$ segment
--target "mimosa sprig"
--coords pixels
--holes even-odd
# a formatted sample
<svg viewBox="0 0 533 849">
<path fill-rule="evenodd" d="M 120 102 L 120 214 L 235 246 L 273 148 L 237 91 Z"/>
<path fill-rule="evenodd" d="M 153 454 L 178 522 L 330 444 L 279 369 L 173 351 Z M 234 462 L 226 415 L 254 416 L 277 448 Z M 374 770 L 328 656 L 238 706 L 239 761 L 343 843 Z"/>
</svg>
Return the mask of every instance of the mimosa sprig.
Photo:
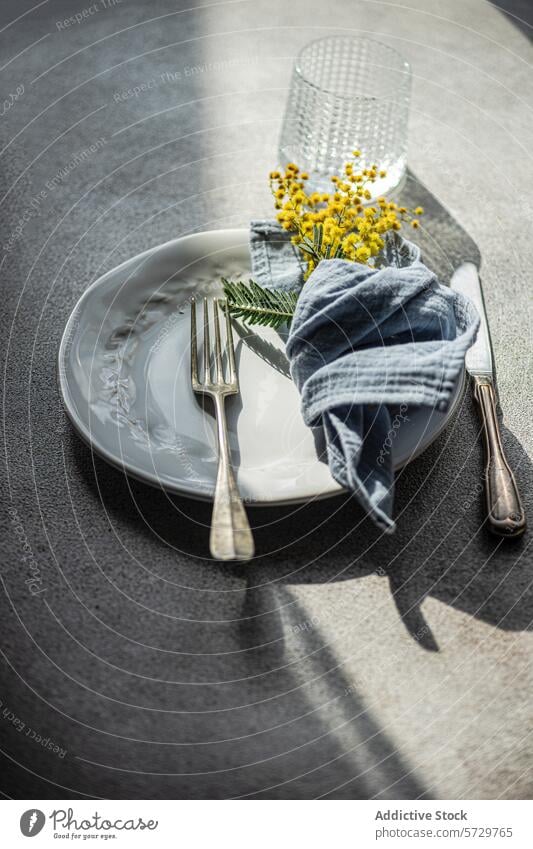
<svg viewBox="0 0 533 849">
<path fill-rule="evenodd" d="M 292 234 L 291 241 L 301 255 L 305 265 L 304 280 L 308 278 L 321 260 L 342 259 L 374 267 L 383 251 L 387 234 L 399 231 L 404 223 L 409 223 L 414 230 L 420 226 L 418 218 L 424 211 L 421 206 L 412 210 L 379 196 L 370 206 L 372 199 L 371 186 L 378 180 L 386 177 L 387 172 L 376 165 L 363 169 L 355 167 L 361 154 L 360 150 L 353 150 L 353 160 L 345 164 L 342 176 L 331 176 L 332 192 L 306 192 L 306 185 L 309 178 L 295 163 L 289 163 L 284 171 L 272 171 L 268 177 L 277 212 L 276 217 L 282 228 Z M 230 314 L 248 323 L 279 327 L 292 318 L 298 294 L 267 289 L 252 281 L 247 284 L 222 280 Z"/>
</svg>

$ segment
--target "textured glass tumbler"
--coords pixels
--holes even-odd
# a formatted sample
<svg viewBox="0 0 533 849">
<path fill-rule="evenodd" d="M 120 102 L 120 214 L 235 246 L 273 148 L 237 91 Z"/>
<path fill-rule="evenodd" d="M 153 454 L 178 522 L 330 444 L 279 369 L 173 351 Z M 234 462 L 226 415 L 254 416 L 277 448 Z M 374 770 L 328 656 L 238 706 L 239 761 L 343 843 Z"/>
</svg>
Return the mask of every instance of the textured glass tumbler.
<svg viewBox="0 0 533 849">
<path fill-rule="evenodd" d="M 330 176 L 341 171 L 356 148 L 363 154 L 358 162 L 363 169 L 374 164 L 387 171 L 387 177 L 378 180 L 370 187 L 373 197 L 390 192 L 402 182 L 406 169 L 407 135 L 411 77 L 409 64 L 393 48 L 366 38 L 331 36 L 312 41 L 303 48 L 296 59 L 280 139 L 280 165 L 294 162 L 309 173 L 309 189 L 323 191 L 331 189 Z"/>
</svg>

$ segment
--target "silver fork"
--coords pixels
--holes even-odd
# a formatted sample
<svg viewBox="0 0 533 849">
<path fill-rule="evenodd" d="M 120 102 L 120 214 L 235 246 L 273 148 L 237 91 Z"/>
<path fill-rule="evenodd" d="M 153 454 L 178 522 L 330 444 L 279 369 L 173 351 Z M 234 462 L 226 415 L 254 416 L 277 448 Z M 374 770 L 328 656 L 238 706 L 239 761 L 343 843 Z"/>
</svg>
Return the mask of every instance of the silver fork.
<svg viewBox="0 0 533 849">
<path fill-rule="evenodd" d="M 204 359 L 203 382 L 199 380 L 196 313 L 196 299 L 191 300 L 191 378 L 193 391 L 211 397 L 214 402 L 217 424 L 219 462 L 214 499 L 210 536 L 210 550 L 213 557 L 220 560 L 250 560 L 254 554 L 254 541 L 244 506 L 240 497 L 231 465 L 224 403 L 227 396 L 239 393 L 239 385 L 235 362 L 231 322 L 225 303 L 218 300 L 214 301 L 215 363 L 215 379 L 212 379 L 210 338 L 209 327 L 210 323 L 208 299 L 204 297 L 203 312 L 204 337 L 203 344 Z M 223 309 L 226 317 L 226 349 L 229 378 L 225 381 L 221 345 L 221 338 L 218 309 Z"/>
</svg>

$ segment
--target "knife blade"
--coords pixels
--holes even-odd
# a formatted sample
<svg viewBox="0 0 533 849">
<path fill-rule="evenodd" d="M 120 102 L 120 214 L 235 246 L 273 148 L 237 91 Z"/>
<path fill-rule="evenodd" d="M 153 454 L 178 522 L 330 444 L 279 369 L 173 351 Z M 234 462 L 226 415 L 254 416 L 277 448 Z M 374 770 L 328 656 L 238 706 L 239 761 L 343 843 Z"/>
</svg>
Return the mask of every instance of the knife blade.
<svg viewBox="0 0 533 849">
<path fill-rule="evenodd" d="M 484 300 L 477 268 L 472 262 L 464 262 L 454 273 L 450 283 L 451 288 L 468 297 L 474 304 L 480 318 L 480 327 L 475 342 L 467 352 L 465 359 L 466 368 L 470 375 L 484 375 L 495 379 L 491 340 Z"/>
<path fill-rule="evenodd" d="M 476 265 L 471 262 L 464 262 L 455 271 L 450 282 L 451 288 L 469 298 L 474 304 L 480 317 L 480 326 L 476 340 L 467 353 L 465 359 L 465 366 L 471 377 L 474 395 L 481 421 L 485 455 L 485 494 L 489 528 L 495 534 L 506 537 L 516 537 L 524 532 L 527 524 L 524 510 L 513 473 L 505 456 L 497 412 L 497 394 L 494 362 L 489 328 L 481 284 Z"/>
</svg>

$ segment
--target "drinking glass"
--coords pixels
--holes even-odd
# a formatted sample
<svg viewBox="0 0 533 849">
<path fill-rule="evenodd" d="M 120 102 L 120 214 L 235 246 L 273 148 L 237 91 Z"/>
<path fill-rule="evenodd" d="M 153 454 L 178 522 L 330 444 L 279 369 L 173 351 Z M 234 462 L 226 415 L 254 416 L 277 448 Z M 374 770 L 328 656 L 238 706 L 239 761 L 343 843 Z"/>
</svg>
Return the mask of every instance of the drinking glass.
<svg viewBox="0 0 533 849">
<path fill-rule="evenodd" d="M 406 169 L 407 133 L 411 74 L 408 62 L 392 48 L 365 37 L 329 36 L 309 42 L 300 52 L 295 63 L 280 139 L 280 164 L 285 166 L 291 161 L 309 173 L 308 188 L 317 191 L 331 190 L 330 176 L 341 171 L 355 149 L 362 151 L 357 165 L 365 169 L 374 164 L 388 173 L 369 187 L 373 197 L 390 192 L 402 183 Z"/>
</svg>

